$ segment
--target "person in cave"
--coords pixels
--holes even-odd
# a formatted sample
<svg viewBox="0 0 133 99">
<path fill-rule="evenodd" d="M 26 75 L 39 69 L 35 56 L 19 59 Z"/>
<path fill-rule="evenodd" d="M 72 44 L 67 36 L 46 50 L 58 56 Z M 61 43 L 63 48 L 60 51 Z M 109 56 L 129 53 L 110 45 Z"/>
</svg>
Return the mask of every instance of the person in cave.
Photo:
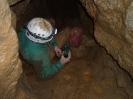
<svg viewBox="0 0 133 99">
<path fill-rule="evenodd" d="M 69 62 L 71 57 L 71 53 L 69 50 L 68 56 L 67 58 L 63 56 L 61 49 L 58 47 L 55 38 L 55 34 L 57 34 L 57 29 L 53 27 L 49 21 L 43 18 L 33 18 L 33 19 L 29 21 L 29 23 L 25 26 L 21 28 L 18 34 L 19 44 L 20 48 L 20 53 L 24 59 L 25 60 L 30 64 L 33 65 L 33 66 L 39 77 L 40 78 L 46 78 L 51 76 L 58 72 L 64 65 L 65 64 Z M 51 63 L 49 53 L 49 45 L 53 47 L 55 51 L 57 56 L 60 57 L 58 61 L 57 59 L 57 62 L 53 64 Z"/>
</svg>

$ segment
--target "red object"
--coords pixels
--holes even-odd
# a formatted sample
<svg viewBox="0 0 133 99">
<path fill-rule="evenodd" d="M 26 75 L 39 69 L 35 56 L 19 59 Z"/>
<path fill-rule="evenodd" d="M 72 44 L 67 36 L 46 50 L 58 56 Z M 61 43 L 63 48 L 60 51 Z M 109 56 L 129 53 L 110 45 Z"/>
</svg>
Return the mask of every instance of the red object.
<svg viewBox="0 0 133 99">
<path fill-rule="evenodd" d="M 83 29 L 80 27 L 76 27 L 72 28 L 72 30 L 70 32 L 69 38 L 69 42 L 72 47 L 79 47 L 82 41 Z"/>
</svg>

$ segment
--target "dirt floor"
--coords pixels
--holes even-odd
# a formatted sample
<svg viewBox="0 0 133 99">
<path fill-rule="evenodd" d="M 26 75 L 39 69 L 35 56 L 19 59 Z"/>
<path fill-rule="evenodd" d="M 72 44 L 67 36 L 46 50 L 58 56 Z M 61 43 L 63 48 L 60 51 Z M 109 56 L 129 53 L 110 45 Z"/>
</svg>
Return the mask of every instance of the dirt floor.
<svg viewBox="0 0 133 99">
<path fill-rule="evenodd" d="M 27 76 L 28 83 L 31 85 L 32 91 L 37 97 L 39 99 L 133 99 L 132 94 L 130 94 L 132 89 L 132 84 L 127 74 L 119 68 L 115 61 L 109 56 L 103 48 L 96 44 L 94 40 L 92 39 L 88 39 L 85 35 L 84 38 L 80 47 L 78 48 L 73 48 L 72 51 L 72 58 L 70 63 L 65 65 L 65 67 L 53 77 L 49 79 L 43 80 L 38 80 L 31 66 L 29 66 L 25 65 L 25 69 L 24 70 Z"/>
</svg>

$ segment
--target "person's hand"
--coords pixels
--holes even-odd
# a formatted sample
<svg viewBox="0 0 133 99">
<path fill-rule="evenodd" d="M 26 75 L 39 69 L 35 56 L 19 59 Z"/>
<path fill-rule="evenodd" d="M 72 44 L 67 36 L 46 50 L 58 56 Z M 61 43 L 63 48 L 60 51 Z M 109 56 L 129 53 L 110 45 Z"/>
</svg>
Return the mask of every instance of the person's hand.
<svg viewBox="0 0 133 99">
<path fill-rule="evenodd" d="M 55 50 L 57 56 L 60 57 L 62 54 L 62 52 L 60 48 L 56 46 L 55 46 L 54 50 Z"/>
<path fill-rule="evenodd" d="M 68 57 L 66 58 L 62 55 L 60 60 L 61 64 L 65 64 L 69 62 L 71 58 L 71 52 L 69 50 Z"/>
</svg>

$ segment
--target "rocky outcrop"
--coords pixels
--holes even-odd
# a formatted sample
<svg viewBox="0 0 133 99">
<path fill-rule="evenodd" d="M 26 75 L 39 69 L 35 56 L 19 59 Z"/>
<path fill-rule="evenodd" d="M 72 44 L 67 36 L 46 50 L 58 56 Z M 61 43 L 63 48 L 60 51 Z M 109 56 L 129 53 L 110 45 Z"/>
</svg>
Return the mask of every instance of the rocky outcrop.
<svg viewBox="0 0 133 99">
<path fill-rule="evenodd" d="M 93 0 L 80 0 L 83 4 L 83 5 L 86 9 L 86 10 L 91 17 L 95 20 L 96 14 L 96 9 L 97 11 L 95 4 Z"/>
<path fill-rule="evenodd" d="M 133 78 L 133 49 L 132 43 L 133 45 L 133 16 L 132 18 L 133 12 L 133 2 L 130 0 L 91 0 L 81 0 L 81 1 L 86 8 L 90 16 L 91 16 L 96 20 L 95 25 L 95 30 L 94 34 L 97 41 L 103 46 L 107 49 L 108 53 L 110 53 L 118 62 L 122 68 L 123 68 L 131 74 Z M 91 2 L 92 4 L 92 5 L 90 4 Z M 94 6 L 95 4 L 95 8 Z M 96 11 L 95 9 L 96 7 Z M 93 14 L 94 13 L 96 14 Z"/>
<path fill-rule="evenodd" d="M 11 5 L 12 5 L 22 0 L 7 0 L 10 6 Z"/>
<path fill-rule="evenodd" d="M 22 72 L 21 63 L 18 57 L 18 50 L 17 37 L 15 32 L 11 25 L 11 13 L 7 2 L 5 1 L 7 0 L 0 0 L 0 99 L 15 99 L 16 92 L 17 90 L 16 85 L 17 87 L 18 80 L 20 77 Z"/>
</svg>

